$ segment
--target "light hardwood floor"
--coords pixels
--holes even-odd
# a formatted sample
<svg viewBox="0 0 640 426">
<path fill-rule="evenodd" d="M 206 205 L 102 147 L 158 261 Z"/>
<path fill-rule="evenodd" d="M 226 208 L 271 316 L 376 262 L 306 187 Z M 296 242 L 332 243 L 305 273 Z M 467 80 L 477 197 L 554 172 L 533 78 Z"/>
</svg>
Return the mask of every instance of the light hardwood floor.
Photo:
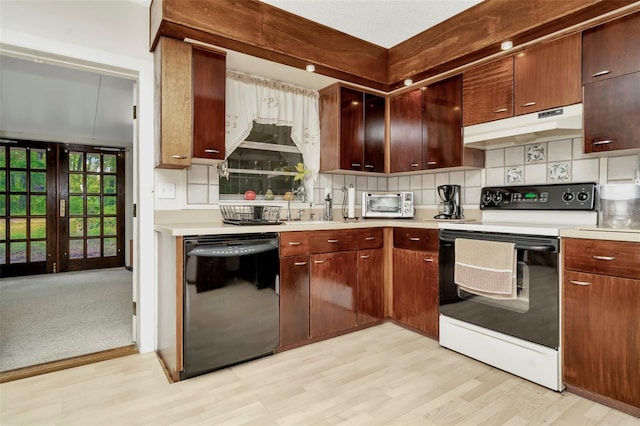
<svg viewBox="0 0 640 426">
<path fill-rule="evenodd" d="M 568 393 L 554 392 L 440 347 L 436 342 L 390 323 L 378 326 L 174 384 L 168 383 L 154 354 L 135 355 L 7 383 L 0 385 L 0 425 L 10 425 L 298 425 L 541 425 L 640 425 L 639 419 Z"/>
</svg>

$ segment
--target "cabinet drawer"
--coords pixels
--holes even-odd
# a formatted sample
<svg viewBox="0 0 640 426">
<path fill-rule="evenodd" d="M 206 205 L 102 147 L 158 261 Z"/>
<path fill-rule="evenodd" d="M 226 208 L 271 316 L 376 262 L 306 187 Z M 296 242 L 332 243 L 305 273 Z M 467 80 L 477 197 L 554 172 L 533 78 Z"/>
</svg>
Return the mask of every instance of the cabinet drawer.
<svg viewBox="0 0 640 426">
<path fill-rule="evenodd" d="M 309 254 L 309 232 L 284 232 L 280 234 L 280 257 Z"/>
<path fill-rule="evenodd" d="M 564 268 L 567 270 L 579 271 L 598 274 L 640 279 L 640 243 L 583 239 L 566 239 L 564 242 Z"/>
<path fill-rule="evenodd" d="M 438 251 L 438 231 L 429 229 L 401 228 L 394 228 L 393 235 L 394 247 L 411 250 L 428 251 Z"/>
<path fill-rule="evenodd" d="M 367 228 L 365 229 L 359 229 L 356 231 L 357 239 L 357 249 L 370 249 L 379 248 L 383 246 L 383 228 Z"/>
<path fill-rule="evenodd" d="M 315 231 L 310 233 L 309 239 L 310 253 L 322 253 L 342 251 L 355 250 L 356 248 L 356 234 L 354 230 L 340 230 L 336 231 L 333 230 L 329 231 Z"/>
</svg>

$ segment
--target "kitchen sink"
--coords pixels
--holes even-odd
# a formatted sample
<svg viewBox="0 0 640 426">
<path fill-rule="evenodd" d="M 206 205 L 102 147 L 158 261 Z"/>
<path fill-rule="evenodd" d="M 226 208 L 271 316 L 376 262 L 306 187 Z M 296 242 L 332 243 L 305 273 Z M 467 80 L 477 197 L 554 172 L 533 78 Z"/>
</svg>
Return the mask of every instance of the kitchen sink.
<svg viewBox="0 0 640 426">
<path fill-rule="evenodd" d="M 308 220 L 295 221 L 291 220 L 293 221 L 283 221 L 282 223 L 285 225 L 320 225 L 318 224 L 328 225 L 337 223 L 339 222 L 333 221 L 326 221 L 318 220 L 306 221 Z"/>
</svg>

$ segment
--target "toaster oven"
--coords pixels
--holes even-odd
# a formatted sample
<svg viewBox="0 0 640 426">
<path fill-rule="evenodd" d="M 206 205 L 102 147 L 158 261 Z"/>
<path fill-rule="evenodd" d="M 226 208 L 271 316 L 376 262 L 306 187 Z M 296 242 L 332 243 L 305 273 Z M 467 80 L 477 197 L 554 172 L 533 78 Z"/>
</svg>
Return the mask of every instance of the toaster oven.
<svg viewBox="0 0 640 426">
<path fill-rule="evenodd" d="M 363 192 L 362 197 L 362 218 L 414 218 L 414 196 L 413 192 L 394 192 L 390 193 L 372 192 Z"/>
</svg>

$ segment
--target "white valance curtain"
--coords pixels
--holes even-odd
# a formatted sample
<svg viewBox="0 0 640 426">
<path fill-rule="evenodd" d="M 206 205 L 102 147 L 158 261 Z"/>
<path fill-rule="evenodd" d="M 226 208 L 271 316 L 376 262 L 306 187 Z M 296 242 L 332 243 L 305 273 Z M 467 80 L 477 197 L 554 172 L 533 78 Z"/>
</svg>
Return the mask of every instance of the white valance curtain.
<svg viewBox="0 0 640 426">
<path fill-rule="evenodd" d="M 225 145 L 227 157 L 243 142 L 250 133 L 254 120 L 263 124 L 273 124 L 292 127 L 291 138 L 302 154 L 306 168 L 312 171 L 313 181 L 317 181 L 320 158 L 319 96 L 317 91 L 289 85 L 230 70 L 226 71 L 226 138 Z M 312 194 L 312 185 L 307 187 L 307 194 Z"/>
</svg>

